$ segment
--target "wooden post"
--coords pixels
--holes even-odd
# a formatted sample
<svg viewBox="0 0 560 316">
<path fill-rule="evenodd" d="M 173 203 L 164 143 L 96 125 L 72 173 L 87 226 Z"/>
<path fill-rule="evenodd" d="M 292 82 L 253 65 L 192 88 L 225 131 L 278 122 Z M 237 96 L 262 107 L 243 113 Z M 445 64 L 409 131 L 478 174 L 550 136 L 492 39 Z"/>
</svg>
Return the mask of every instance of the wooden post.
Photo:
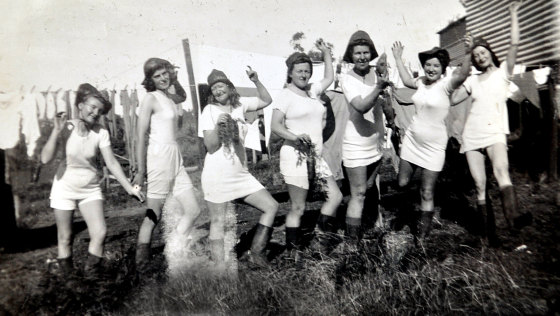
<svg viewBox="0 0 560 316">
<path fill-rule="evenodd" d="M 558 180 L 558 112 L 557 114 L 558 108 L 558 98 L 557 96 L 560 92 L 555 87 L 560 81 L 560 75 L 559 64 L 557 63 L 553 65 L 551 73 L 549 77 L 548 84 L 548 89 L 550 100 L 550 113 L 549 122 L 551 130 L 550 135 L 550 147 L 549 158 L 548 179 L 554 181 Z"/>
<path fill-rule="evenodd" d="M 189 83 L 189 87 L 191 94 L 191 99 L 194 116 L 195 120 L 196 128 L 198 134 L 198 123 L 199 105 L 197 95 L 197 90 L 195 81 L 192 61 L 192 57 L 190 48 L 190 44 L 188 39 L 183 39 L 182 41 L 185 59 L 186 65 L 186 69 Z M 203 166 L 204 155 L 206 151 L 202 140 L 198 137 L 199 157 L 199 166 Z"/>
</svg>

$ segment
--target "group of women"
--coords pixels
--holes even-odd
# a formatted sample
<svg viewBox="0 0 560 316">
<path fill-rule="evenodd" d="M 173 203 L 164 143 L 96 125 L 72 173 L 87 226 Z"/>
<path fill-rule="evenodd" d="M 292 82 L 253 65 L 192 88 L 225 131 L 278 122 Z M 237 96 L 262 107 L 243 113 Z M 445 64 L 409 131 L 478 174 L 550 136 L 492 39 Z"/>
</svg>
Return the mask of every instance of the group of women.
<svg viewBox="0 0 560 316">
<path fill-rule="evenodd" d="M 67 122 L 64 113 L 55 119 L 53 131 L 41 154 L 44 164 L 53 158 L 59 136 L 64 135 L 65 160 L 60 166 L 54 181 L 50 198 L 58 229 L 58 261 L 62 271 L 70 272 L 72 268 L 71 237 L 72 216 L 77 202 L 91 236 L 86 271 L 94 273 L 100 265 L 106 228 L 103 215 L 102 197 L 96 173 L 99 167 L 94 158 L 100 151 L 107 166 L 128 193 L 142 201 L 144 197 L 140 189 L 147 177 L 147 210 L 139 231 L 136 258 L 137 268 L 142 269 L 149 262 L 151 234 L 161 217 L 163 204 L 168 197 L 176 198 L 182 207 L 182 217 L 174 229 L 180 234 L 188 236 L 200 211 L 189 176 L 185 171 L 177 138 L 182 112 L 180 104 L 186 97 L 177 81 L 174 67 L 166 60 L 151 57 L 144 65 L 144 86 L 148 92 L 141 105 L 138 120 L 137 174 L 132 183 L 128 182 L 112 153 L 107 131 L 98 124 L 99 117 L 111 109 L 111 104 L 90 84 L 81 84 L 75 104 L 79 111 L 79 119 Z M 467 55 L 461 66 L 446 76 L 450 56 L 446 50 L 436 47 L 418 54 L 425 75 L 415 79 L 408 73 L 402 61 L 403 45 L 396 41 L 392 48 L 399 74 L 405 86 L 416 90 L 413 97 L 416 113 L 402 140 L 398 184 L 405 188 L 416 168 L 421 170 L 421 180 L 418 233 L 421 238 L 428 234 L 434 212 L 434 189 L 438 174 L 443 168 L 448 137 L 444 121 L 451 106 L 470 95 L 472 99 L 465 124 L 461 151 L 465 153 L 477 190 L 477 209 L 483 219 L 487 238 L 491 244 L 497 243 L 494 215 L 486 197 L 485 155 L 489 157 L 502 194 L 504 213 L 507 223 L 516 230 L 530 223 L 532 215 L 519 211 L 508 169 L 506 138 L 508 129 L 506 98 L 519 41 L 517 14 L 520 2 L 510 4 L 511 26 L 511 42 L 505 63 L 501 63 L 485 41 L 466 36 Z M 211 222 L 208 243 L 212 261 L 218 263 L 224 260 L 224 223 L 227 203 L 238 199 L 262 211 L 250 248 L 244 255 L 251 263 L 267 265 L 266 250 L 279 204 L 259 181 L 249 173 L 243 144 L 247 129 L 243 113 L 259 110 L 271 104 L 273 99 L 250 66 L 246 73 L 256 87 L 257 97 L 241 98 L 233 84 L 222 71 L 212 70 L 207 79 L 211 95 L 200 117 L 199 136 L 203 137 L 207 152 L 201 177 L 202 187 Z M 273 106 L 272 131 L 284 140 L 280 152 L 280 171 L 288 188 L 291 206 L 286 218 L 286 246 L 290 257 L 296 256 L 301 247 L 300 223 L 308 193 L 320 185 L 326 197 L 317 222 L 317 235 L 321 251 L 328 254 L 332 249 L 332 236 L 337 233 L 336 213 L 343 195 L 322 155 L 326 109 L 321 96 L 334 80 L 331 52 L 321 39 L 316 44 L 324 59 L 325 68 L 322 80 L 310 85 L 313 67 L 310 57 L 297 51 L 286 60 L 287 72 L 286 85 L 276 98 Z M 379 194 L 377 178 L 381 161 L 385 122 L 382 103 L 386 87 L 390 85 L 387 70 L 373 71 L 369 63 L 378 56 L 374 43 L 365 31 L 357 31 L 351 36 L 342 59 L 354 67 L 340 78 L 341 87 L 348 104 L 349 117 L 343 128 L 342 161 L 350 189 L 345 224 L 345 234 L 350 245 L 359 246 L 363 235 L 362 218 L 365 197 Z M 471 62 L 480 72 L 470 76 Z M 149 130 L 148 145 L 144 141 Z"/>
</svg>

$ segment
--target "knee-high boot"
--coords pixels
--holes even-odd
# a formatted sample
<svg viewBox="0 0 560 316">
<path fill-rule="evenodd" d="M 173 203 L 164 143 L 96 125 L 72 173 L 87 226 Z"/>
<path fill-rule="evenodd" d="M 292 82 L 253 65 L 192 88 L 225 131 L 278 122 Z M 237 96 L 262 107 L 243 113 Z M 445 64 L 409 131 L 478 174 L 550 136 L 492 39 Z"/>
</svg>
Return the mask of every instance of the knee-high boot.
<svg viewBox="0 0 560 316">
<path fill-rule="evenodd" d="M 433 210 L 429 211 L 419 210 L 420 214 L 419 215 L 419 219 L 417 223 L 417 231 L 418 237 L 422 239 L 426 238 L 429 234 L 431 230 L 433 217 L 435 212 Z"/>
<path fill-rule="evenodd" d="M 507 186 L 502 188 L 501 189 L 501 194 L 504 216 L 510 228 L 520 229 L 532 223 L 532 214 L 529 212 L 519 212 L 516 194 L 513 186 Z"/>
<path fill-rule="evenodd" d="M 363 232 L 360 218 L 350 218 L 346 217 L 346 228 L 345 232 L 346 240 L 346 244 L 348 248 L 347 251 L 353 252 L 357 251 L 361 249 L 361 241 L 363 236 Z"/>
<path fill-rule="evenodd" d="M 137 244 L 135 257 L 136 269 L 139 271 L 145 271 L 147 268 L 150 260 L 151 254 L 151 247 L 149 243 L 139 243 L 141 244 Z"/>
<path fill-rule="evenodd" d="M 317 225 L 318 229 L 317 234 L 318 243 L 320 252 L 325 255 L 329 255 L 334 249 L 338 240 L 337 236 L 336 217 L 320 214 L 318 218 Z"/>
<path fill-rule="evenodd" d="M 265 251 L 272 234 L 274 228 L 263 225 L 259 223 L 256 228 L 251 247 L 248 253 L 249 261 L 254 264 L 261 267 L 266 266 L 269 264 Z"/>
<path fill-rule="evenodd" d="M 482 226 L 483 224 L 482 230 L 484 231 L 484 235 L 487 239 L 490 246 L 493 247 L 499 247 L 500 243 L 496 233 L 496 227 L 494 211 L 491 204 L 490 199 L 486 199 L 485 204 L 477 203 L 477 209 L 482 219 Z"/>
</svg>

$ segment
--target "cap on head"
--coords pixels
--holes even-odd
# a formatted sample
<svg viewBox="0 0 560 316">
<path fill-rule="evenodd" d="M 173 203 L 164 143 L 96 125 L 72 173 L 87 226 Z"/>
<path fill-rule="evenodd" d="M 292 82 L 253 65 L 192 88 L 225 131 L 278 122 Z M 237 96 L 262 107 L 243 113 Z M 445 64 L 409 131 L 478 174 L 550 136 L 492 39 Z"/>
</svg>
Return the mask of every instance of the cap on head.
<svg viewBox="0 0 560 316">
<path fill-rule="evenodd" d="M 228 79 L 224 72 L 223 72 L 219 70 L 213 69 L 207 78 L 208 86 L 211 87 L 216 83 L 221 82 L 225 83 L 225 84 L 233 86 L 232 82 Z"/>
<path fill-rule="evenodd" d="M 351 36 L 349 41 L 345 52 L 343 57 L 343 61 L 350 63 L 352 62 L 353 47 L 359 45 L 365 45 L 370 47 L 371 59 L 372 60 L 378 57 L 378 54 L 376 50 L 373 42 L 369 35 L 364 31 L 358 30 Z"/>
</svg>

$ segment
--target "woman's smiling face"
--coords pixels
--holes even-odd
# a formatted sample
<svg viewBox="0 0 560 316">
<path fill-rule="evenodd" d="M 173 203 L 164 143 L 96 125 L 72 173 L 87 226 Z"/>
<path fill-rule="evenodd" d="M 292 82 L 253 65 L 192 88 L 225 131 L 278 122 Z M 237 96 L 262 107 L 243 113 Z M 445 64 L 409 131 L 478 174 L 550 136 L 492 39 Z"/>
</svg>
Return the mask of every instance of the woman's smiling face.
<svg viewBox="0 0 560 316">
<path fill-rule="evenodd" d="M 297 63 L 299 64 L 295 64 L 292 70 L 289 75 L 291 79 L 293 85 L 294 85 L 298 88 L 303 90 L 307 87 L 309 80 L 311 76 L 311 65 L 308 63 Z"/>
<path fill-rule="evenodd" d="M 353 47 L 352 58 L 352 62 L 354 63 L 354 67 L 358 70 L 360 71 L 364 71 L 368 69 L 369 67 L 369 63 L 371 60 L 371 51 L 369 46 L 365 45 L 357 45 Z"/>
<path fill-rule="evenodd" d="M 219 103 L 223 105 L 225 105 L 229 102 L 229 98 L 231 90 L 227 84 L 223 82 L 218 82 L 214 84 L 213 84 L 211 88 L 211 92 L 215 100 Z"/>
</svg>

